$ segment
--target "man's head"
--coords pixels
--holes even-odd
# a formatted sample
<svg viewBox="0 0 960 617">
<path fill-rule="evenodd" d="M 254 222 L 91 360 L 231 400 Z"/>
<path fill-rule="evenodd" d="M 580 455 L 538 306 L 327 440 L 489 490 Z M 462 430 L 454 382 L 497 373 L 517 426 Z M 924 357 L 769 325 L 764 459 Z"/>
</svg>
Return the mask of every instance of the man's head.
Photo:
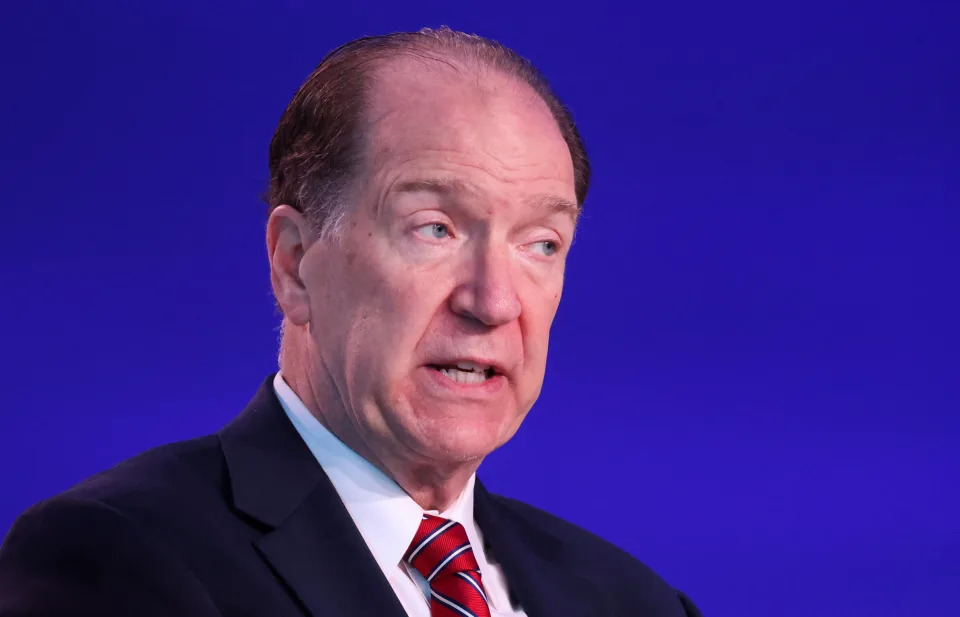
<svg viewBox="0 0 960 617">
<path fill-rule="evenodd" d="M 335 229 L 347 204 L 342 195 L 366 154 L 369 125 L 369 92 L 375 81 L 376 69 L 399 57 L 420 58 L 468 72 L 480 67 L 513 77 L 526 84 L 544 100 L 569 149 L 574 168 L 575 186 L 578 204 L 583 206 L 590 180 L 590 166 L 584 147 L 570 113 L 553 92 L 544 76 L 529 62 L 511 50 L 489 39 L 441 28 L 361 38 L 347 43 L 329 54 L 300 87 L 281 118 L 270 145 L 270 186 L 265 196 L 270 211 L 284 203 L 302 212 L 309 212 L 313 223 L 323 230 Z"/>
<path fill-rule="evenodd" d="M 444 30 L 362 41 L 334 52 L 305 83 L 284 115 L 271 146 L 270 217 L 267 236 L 273 286 L 285 320 L 282 371 L 319 418 L 345 442 L 407 486 L 413 478 L 447 476 L 464 467 L 472 471 L 483 457 L 512 436 L 541 390 L 551 324 L 561 296 L 565 260 L 589 179 L 586 157 L 570 118 L 533 68 L 507 50 L 488 41 Z"/>
</svg>

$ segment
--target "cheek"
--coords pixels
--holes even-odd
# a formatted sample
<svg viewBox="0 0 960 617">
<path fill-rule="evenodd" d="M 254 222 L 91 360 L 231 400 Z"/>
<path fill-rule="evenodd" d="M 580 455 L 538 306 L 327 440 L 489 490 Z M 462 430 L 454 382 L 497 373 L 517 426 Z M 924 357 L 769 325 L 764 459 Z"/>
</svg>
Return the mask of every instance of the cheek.
<svg viewBox="0 0 960 617">
<path fill-rule="evenodd" d="M 521 316 L 521 332 L 523 339 L 524 359 L 525 371 L 530 378 L 541 382 L 544 375 L 551 327 L 559 305 L 561 293 L 559 284 L 555 290 L 540 289 L 530 302 L 525 305 L 525 309 Z"/>
<path fill-rule="evenodd" d="M 548 335 L 557 312 L 562 292 L 562 279 L 552 284 L 538 287 L 525 297 L 523 304 L 524 308 L 523 313 L 525 322 L 524 332 L 525 338 L 533 339 L 532 342 L 539 343 L 546 348 Z"/>
<path fill-rule="evenodd" d="M 379 317 L 390 330 L 394 338 L 403 339 L 411 337 L 419 338 L 433 318 L 443 300 L 442 295 L 438 293 L 440 286 L 434 277 L 422 275 L 407 268 L 397 268 L 383 274 L 376 283 Z"/>
<path fill-rule="evenodd" d="M 545 367 L 549 341 L 550 327 L 552 320 L 552 314 L 544 306 L 540 312 L 529 312 L 525 319 L 521 318 L 521 329 L 523 338 L 524 362 L 527 373 L 532 377 L 542 378 Z"/>
<path fill-rule="evenodd" d="M 384 372 L 399 374 L 407 370 L 415 357 L 418 344 L 431 328 L 431 324 L 444 302 L 442 278 L 438 273 L 417 271 L 404 262 L 384 259 L 364 261 L 356 260 L 353 265 L 354 275 L 348 279 L 354 310 L 361 309 L 355 324 L 358 328 L 354 347 L 363 349 L 365 353 L 374 356 L 366 361 L 371 364 L 382 363 Z"/>
</svg>

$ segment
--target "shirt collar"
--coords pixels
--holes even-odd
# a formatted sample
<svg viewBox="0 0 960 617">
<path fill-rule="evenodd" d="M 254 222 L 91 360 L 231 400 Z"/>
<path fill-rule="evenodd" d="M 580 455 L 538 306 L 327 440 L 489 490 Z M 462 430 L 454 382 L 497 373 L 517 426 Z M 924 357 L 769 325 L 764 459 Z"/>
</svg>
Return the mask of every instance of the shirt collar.
<svg viewBox="0 0 960 617">
<path fill-rule="evenodd" d="M 397 574 L 399 566 L 420 525 L 424 511 L 397 483 L 342 442 L 317 420 L 278 372 L 273 382 L 276 394 L 286 414 L 331 481 L 382 571 L 388 580 Z M 427 512 L 457 521 L 469 529 L 474 529 L 473 517 L 475 473 L 470 478 L 459 498 L 444 513 Z"/>
</svg>

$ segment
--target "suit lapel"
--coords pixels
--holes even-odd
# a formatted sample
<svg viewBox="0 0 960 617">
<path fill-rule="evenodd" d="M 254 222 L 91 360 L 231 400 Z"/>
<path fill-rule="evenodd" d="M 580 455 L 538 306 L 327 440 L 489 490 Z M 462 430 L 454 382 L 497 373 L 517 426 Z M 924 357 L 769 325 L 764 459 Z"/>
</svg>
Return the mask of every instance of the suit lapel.
<svg viewBox="0 0 960 617">
<path fill-rule="evenodd" d="M 233 501 L 237 509 L 258 522 L 265 532 L 255 543 L 257 550 L 304 607 L 307 613 L 316 617 L 323 616 L 370 614 L 404 616 L 404 611 L 328 478 L 288 419 L 273 391 L 271 376 L 262 386 L 244 411 L 219 434 L 229 472 Z"/>
<path fill-rule="evenodd" d="M 564 549 L 561 540 L 545 532 L 489 494 L 478 480 L 475 492 L 475 517 L 490 551 L 503 570 L 511 592 L 529 617 L 582 617 L 601 614 L 601 599 L 593 583 L 573 573 L 576 565 L 567 563 L 564 557 Z"/>
</svg>

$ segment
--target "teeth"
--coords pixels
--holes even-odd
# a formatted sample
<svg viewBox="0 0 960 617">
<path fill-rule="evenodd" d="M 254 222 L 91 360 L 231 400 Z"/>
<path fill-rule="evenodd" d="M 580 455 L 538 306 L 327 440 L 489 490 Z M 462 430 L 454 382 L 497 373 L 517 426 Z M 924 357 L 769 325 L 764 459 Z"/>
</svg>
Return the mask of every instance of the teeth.
<svg viewBox="0 0 960 617">
<path fill-rule="evenodd" d="M 472 370 L 466 370 L 442 368 L 439 371 L 444 375 L 457 383 L 466 384 L 476 384 L 486 381 L 486 375 L 482 372 L 475 372 Z"/>
<path fill-rule="evenodd" d="M 470 362 L 458 362 L 456 366 L 460 369 L 467 371 L 485 372 L 487 367 L 483 367 L 477 364 Z"/>
</svg>

